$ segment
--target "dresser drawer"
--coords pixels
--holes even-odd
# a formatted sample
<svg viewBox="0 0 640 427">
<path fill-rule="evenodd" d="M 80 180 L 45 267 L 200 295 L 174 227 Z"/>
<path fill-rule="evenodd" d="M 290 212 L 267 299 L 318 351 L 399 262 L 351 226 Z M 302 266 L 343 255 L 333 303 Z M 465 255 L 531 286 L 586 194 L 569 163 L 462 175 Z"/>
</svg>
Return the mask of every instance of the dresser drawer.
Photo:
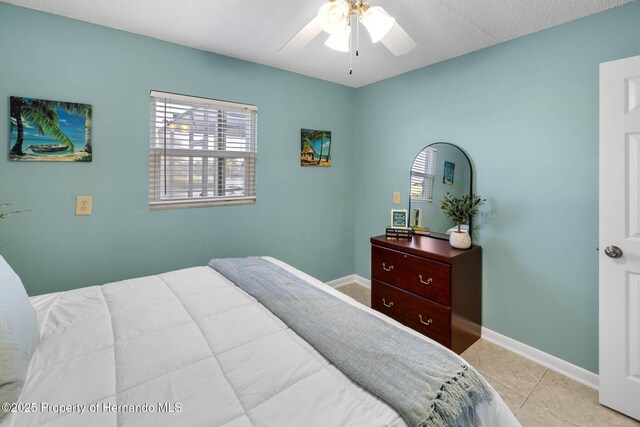
<svg viewBox="0 0 640 427">
<path fill-rule="evenodd" d="M 431 299 L 445 305 L 450 305 L 450 265 L 377 246 L 372 246 L 372 278 L 389 283 L 418 295 Z"/>
<path fill-rule="evenodd" d="M 376 280 L 372 280 L 372 308 L 423 334 L 445 346 L 450 348 L 451 318 L 451 309 L 440 305 L 397 288 L 382 283 Z"/>
</svg>

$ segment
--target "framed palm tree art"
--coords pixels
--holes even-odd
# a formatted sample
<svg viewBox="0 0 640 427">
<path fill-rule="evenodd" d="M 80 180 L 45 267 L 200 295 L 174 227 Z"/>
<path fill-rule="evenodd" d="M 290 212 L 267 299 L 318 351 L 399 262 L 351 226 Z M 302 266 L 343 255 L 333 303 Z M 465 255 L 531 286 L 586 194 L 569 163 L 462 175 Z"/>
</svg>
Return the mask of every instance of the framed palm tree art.
<svg viewBox="0 0 640 427">
<path fill-rule="evenodd" d="M 9 140 L 10 160 L 15 161 L 47 161 L 92 162 L 92 106 L 87 104 L 11 96 L 10 101 L 10 136 Z"/>
<path fill-rule="evenodd" d="M 308 129 L 301 129 L 301 166 L 306 167 L 310 166 L 329 167 L 331 166 L 331 131 L 323 131 Z"/>
</svg>

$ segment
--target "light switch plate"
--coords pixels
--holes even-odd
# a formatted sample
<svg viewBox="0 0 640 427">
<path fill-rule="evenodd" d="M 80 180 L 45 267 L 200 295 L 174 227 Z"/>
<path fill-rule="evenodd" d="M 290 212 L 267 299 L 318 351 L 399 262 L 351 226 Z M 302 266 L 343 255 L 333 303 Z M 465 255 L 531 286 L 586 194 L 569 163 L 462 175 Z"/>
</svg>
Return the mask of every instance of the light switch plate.
<svg viewBox="0 0 640 427">
<path fill-rule="evenodd" d="M 393 195 L 393 204 L 399 205 L 401 200 L 400 197 L 400 192 L 394 192 Z"/>
<path fill-rule="evenodd" d="M 92 214 L 92 196 L 76 196 L 76 203 L 75 212 L 76 216 L 84 216 Z"/>
</svg>

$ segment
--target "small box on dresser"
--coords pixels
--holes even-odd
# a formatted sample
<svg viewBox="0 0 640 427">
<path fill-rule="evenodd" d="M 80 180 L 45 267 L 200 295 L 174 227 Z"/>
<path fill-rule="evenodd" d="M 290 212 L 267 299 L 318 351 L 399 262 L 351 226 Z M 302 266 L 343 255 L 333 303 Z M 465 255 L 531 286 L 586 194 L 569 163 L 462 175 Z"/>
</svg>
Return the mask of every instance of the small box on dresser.
<svg viewBox="0 0 640 427">
<path fill-rule="evenodd" d="M 447 241 L 425 236 L 415 236 L 410 240 L 388 239 L 384 236 L 371 237 L 372 250 L 371 267 L 372 289 L 372 308 L 389 316 L 401 323 L 431 338 L 459 354 L 465 350 L 480 337 L 482 318 L 482 248 L 474 244 L 470 249 L 462 250 L 452 248 Z"/>
</svg>

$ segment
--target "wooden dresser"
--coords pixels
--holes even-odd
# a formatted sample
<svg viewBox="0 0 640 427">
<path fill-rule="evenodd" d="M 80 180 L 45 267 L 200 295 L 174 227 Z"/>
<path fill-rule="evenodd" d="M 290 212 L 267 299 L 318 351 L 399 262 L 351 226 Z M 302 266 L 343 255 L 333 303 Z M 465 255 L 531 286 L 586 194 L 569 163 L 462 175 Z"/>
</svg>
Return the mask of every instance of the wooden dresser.
<svg viewBox="0 0 640 427">
<path fill-rule="evenodd" d="M 448 241 L 422 236 L 415 236 L 411 239 L 388 239 L 384 236 L 371 237 L 372 251 L 371 266 L 372 288 L 372 308 L 429 337 L 460 354 L 480 337 L 482 314 L 481 308 L 482 296 L 482 254 L 481 247 L 474 245 L 466 250 L 459 250 L 451 247 Z"/>
</svg>

